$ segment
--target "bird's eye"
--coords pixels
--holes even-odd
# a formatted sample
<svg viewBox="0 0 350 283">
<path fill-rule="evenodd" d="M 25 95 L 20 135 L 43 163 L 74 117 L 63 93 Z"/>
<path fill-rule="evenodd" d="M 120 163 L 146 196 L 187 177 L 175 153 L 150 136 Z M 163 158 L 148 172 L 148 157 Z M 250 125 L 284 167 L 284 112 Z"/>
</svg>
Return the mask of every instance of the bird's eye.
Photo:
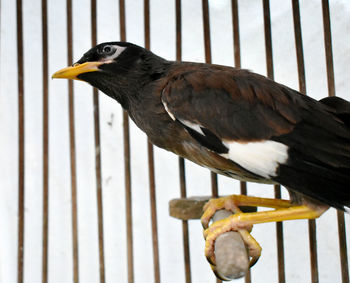
<svg viewBox="0 0 350 283">
<path fill-rule="evenodd" d="M 103 48 L 103 52 L 106 53 L 107 53 L 111 52 L 112 48 L 110 46 L 106 46 Z"/>
<path fill-rule="evenodd" d="M 104 55 L 111 55 L 115 52 L 116 48 L 115 47 L 110 45 L 107 45 L 103 47 L 100 53 Z"/>
</svg>

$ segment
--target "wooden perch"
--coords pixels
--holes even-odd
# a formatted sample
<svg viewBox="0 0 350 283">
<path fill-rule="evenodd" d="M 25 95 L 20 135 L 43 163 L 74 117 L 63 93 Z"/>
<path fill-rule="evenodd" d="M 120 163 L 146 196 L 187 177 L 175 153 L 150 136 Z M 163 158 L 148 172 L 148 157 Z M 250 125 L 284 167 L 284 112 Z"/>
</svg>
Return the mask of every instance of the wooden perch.
<svg viewBox="0 0 350 283">
<path fill-rule="evenodd" d="M 246 275 L 249 268 L 249 257 L 245 246 L 240 234 L 238 232 L 230 231 L 232 232 L 227 232 L 219 236 L 215 242 L 216 271 L 222 279 L 230 280 L 240 278 Z M 169 202 L 169 210 L 170 216 L 183 220 L 200 219 L 203 212 L 203 207 L 205 204 L 211 197 L 190 197 L 192 198 L 174 199 Z M 220 210 L 215 213 L 212 220 L 214 222 L 227 217 L 233 213 L 225 210 Z M 256 212 L 256 207 L 239 207 L 244 212 Z"/>
<path fill-rule="evenodd" d="M 208 201 L 213 197 L 205 196 L 201 196 L 199 197 L 192 197 L 186 198 L 174 199 L 169 202 L 169 212 L 170 216 L 183 220 L 200 219 L 203 213 L 203 207 L 207 201 Z M 240 209 L 244 212 L 255 212 L 257 211 L 256 207 L 241 206 Z"/>
</svg>

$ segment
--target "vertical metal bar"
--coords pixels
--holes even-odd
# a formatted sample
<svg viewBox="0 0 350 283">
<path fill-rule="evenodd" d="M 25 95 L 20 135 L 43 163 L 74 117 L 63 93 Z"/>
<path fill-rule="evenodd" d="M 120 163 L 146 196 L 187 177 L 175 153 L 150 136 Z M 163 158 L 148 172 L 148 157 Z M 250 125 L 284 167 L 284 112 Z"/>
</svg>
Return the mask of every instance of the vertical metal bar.
<svg viewBox="0 0 350 283">
<path fill-rule="evenodd" d="M 127 112 L 123 109 L 123 125 L 124 147 L 124 161 L 125 183 L 125 191 L 126 213 L 127 251 L 127 263 L 128 283 L 134 283 L 134 273 L 133 250 L 133 231 L 132 224 L 133 226 L 132 215 L 132 202 L 131 179 L 130 151 L 130 143 L 129 122 L 129 118 Z M 125 0 L 119 0 L 120 26 L 120 37 L 121 41 L 126 41 L 126 31 L 125 8 Z"/>
<path fill-rule="evenodd" d="M 299 91 L 304 94 L 306 94 L 306 87 L 305 72 L 303 52 L 302 34 L 301 31 L 300 17 L 299 0 L 292 0 L 293 16 L 294 25 L 295 39 L 297 58 L 298 69 L 299 83 Z M 309 236 L 310 255 L 311 273 L 311 279 L 312 283 L 316 283 L 319 282 L 318 270 L 317 251 L 316 226 L 316 220 L 308 220 Z"/>
<path fill-rule="evenodd" d="M 176 0 L 175 4 L 176 14 L 176 60 L 179 61 L 182 59 L 182 27 L 181 0 Z"/>
<path fill-rule="evenodd" d="M 182 221 L 183 239 L 184 256 L 185 274 L 185 282 L 187 283 L 191 283 L 191 269 L 190 260 L 189 239 L 189 234 L 188 223 L 187 219 Z M 179 158 L 179 164 L 180 180 L 181 198 L 186 198 L 187 194 L 186 195 L 186 190 L 185 169 L 185 163 L 183 158 Z"/>
<path fill-rule="evenodd" d="M 270 79 L 274 79 L 273 61 L 272 48 L 272 38 L 271 27 L 270 6 L 270 1 L 268 0 L 263 0 L 263 5 L 264 23 L 264 27 L 265 45 L 266 61 L 267 75 Z"/>
<path fill-rule="evenodd" d="M 130 144 L 129 123 L 129 119 L 126 111 L 123 111 L 123 124 L 124 146 L 124 156 L 125 178 L 125 190 L 126 212 L 127 238 L 127 252 L 128 274 L 128 282 L 133 283 L 134 281 L 133 243 L 132 214 L 132 205 L 131 182 L 130 159 Z"/>
<path fill-rule="evenodd" d="M 211 48 L 210 31 L 209 12 L 208 0 L 202 0 L 202 4 L 203 22 L 204 36 L 205 58 L 205 62 L 209 64 L 211 64 L 212 60 L 211 55 Z"/>
<path fill-rule="evenodd" d="M 152 231 L 153 252 L 154 272 L 154 279 L 155 283 L 160 283 L 160 277 L 159 254 L 158 232 L 157 223 L 157 217 L 156 200 L 155 181 L 154 158 L 153 146 L 148 139 L 147 145 L 148 151 L 149 182 L 150 190 L 151 219 Z M 150 0 L 144 0 L 144 16 L 145 48 L 150 50 Z"/>
<path fill-rule="evenodd" d="M 144 28 L 145 44 L 145 48 L 149 50 L 150 48 L 150 1 L 148 0 L 144 0 Z"/>
<path fill-rule="evenodd" d="M 99 110 L 99 100 L 98 91 L 95 87 L 93 90 L 94 120 L 94 128 L 95 134 L 94 138 L 95 142 L 95 160 L 96 178 L 97 200 L 98 222 L 98 229 L 99 251 L 99 261 L 100 279 L 100 283 L 104 283 L 105 281 L 104 249 L 103 226 L 103 206 L 102 191 L 101 168 L 101 152 L 100 133 Z M 97 43 L 97 17 L 96 13 L 97 7 L 97 0 L 91 0 L 91 34 L 92 44 L 94 47 Z"/>
<path fill-rule="evenodd" d="M 185 278 L 185 283 L 191 283 L 191 268 L 190 261 L 189 238 L 189 232 L 188 223 L 187 219 L 182 221 L 183 243 L 184 256 Z M 176 60 L 181 62 L 182 56 L 182 31 L 181 4 L 181 0 L 176 0 L 175 4 L 176 14 Z M 181 157 L 179 157 L 179 168 L 180 186 L 181 198 L 186 198 L 187 195 L 186 190 L 186 185 L 185 164 L 185 160 Z"/>
<path fill-rule="evenodd" d="M 209 5 L 208 0 L 202 0 L 202 7 L 203 21 L 204 37 L 205 57 L 205 62 L 209 64 L 211 64 L 212 63 L 211 50 L 210 29 L 209 12 Z M 218 195 L 218 187 L 217 174 L 210 172 L 211 176 L 211 185 L 212 197 L 217 199 Z M 216 278 L 216 282 L 218 283 L 222 282 L 221 280 L 217 279 Z"/>
<path fill-rule="evenodd" d="M 299 86 L 299 91 L 304 94 L 306 94 L 306 89 L 305 72 L 304 59 L 303 50 L 303 46 L 301 28 L 300 16 L 299 1 L 297 0 L 292 0 L 293 18 L 294 25 L 295 43 L 296 47 L 297 63 L 298 68 Z"/>
<path fill-rule="evenodd" d="M 283 223 L 281 222 L 277 222 L 276 225 L 277 248 L 278 268 L 278 273 L 279 281 L 280 283 L 284 283 L 285 281 L 285 267 L 284 252 L 284 248 L 283 227 Z M 281 189 L 279 185 L 275 185 L 274 188 L 275 192 L 274 193 L 276 199 L 281 199 Z"/>
<path fill-rule="evenodd" d="M 48 168 L 49 164 L 48 137 L 49 126 L 48 103 L 48 41 L 47 18 L 47 0 L 42 0 L 42 46 L 43 68 L 42 78 L 43 82 L 43 233 L 42 270 L 42 283 L 48 283 L 48 226 L 49 190 L 49 172 Z"/>
<path fill-rule="evenodd" d="M 211 51 L 210 30 L 209 15 L 209 11 L 208 0 L 202 0 L 202 4 L 203 22 L 204 35 L 205 55 L 205 61 L 206 63 L 211 64 L 212 62 Z M 212 196 L 214 197 L 218 197 L 218 195 L 217 174 L 211 172 L 211 180 Z"/>
<path fill-rule="evenodd" d="M 238 4 L 238 0 L 231 0 L 232 19 L 233 31 L 234 54 L 234 63 L 236 68 L 241 68 L 241 55 L 240 42 L 239 21 Z M 240 193 L 243 195 L 247 195 L 247 183 L 241 181 L 240 184 Z M 249 268 L 245 277 L 245 283 L 250 283 L 251 281 L 251 273 Z"/>
<path fill-rule="evenodd" d="M 238 4 L 238 0 L 232 0 L 231 2 L 232 16 L 233 33 L 234 47 L 234 57 L 235 67 L 237 68 L 241 68 L 241 61 L 240 42 L 239 22 Z"/>
<path fill-rule="evenodd" d="M 335 91 L 334 70 L 333 59 L 332 46 L 330 17 L 329 4 L 328 0 L 322 0 L 323 23 L 324 33 L 324 39 L 326 55 L 327 75 L 328 88 L 329 96 L 335 96 Z"/>
<path fill-rule="evenodd" d="M 340 259 L 341 265 L 342 283 L 349 283 L 349 271 L 348 266 L 347 247 L 346 234 L 345 225 L 344 212 L 337 210 L 338 228 L 339 239 Z"/>
<path fill-rule="evenodd" d="M 318 270 L 317 251 L 317 247 L 316 228 L 316 221 L 314 220 L 310 220 L 308 221 L 309 233 L 310 253 L 311 271 L 312 279 L 311 277 L 312 283 L 316 283 L 319 282 Z"/>
<path fill-rule="evenodd" d="M 267 75 L 269 78 L 274 79 L 273 60 L 272 42 L 271 23 L 270 8 L 270 4 L 269 0 L 263 0 L 264 20 L 265 44 L 266 59 Z M 283 222 L 277 222 L 276 225 L 277 252 L 278 266 L 278 278 L 280 283 L 285 283 L 285 270 L 284 251 L 283 228 Z M 281 187 L 275 184 L 274 189 L 275 198 L 280 199 L 281 197 Z"/>
<path fill-rule="evenodd" d="M 155 283 L 160 283 L 160 274 L 159 257 L 158 236 L 157 221 L 156 198 L 155 185 L 154 162 L 154 158 L 153 145 L 148 141 L 148 157 L 149 175 L 150 195 L 151 215 L 152 233 L 153 251 L 154 273 L 154 279 Z"/>
<path fill-rule="evenodd" d="M 125 181 L 125 190 L 126 212 L 127 247 L 128 281 L 130 283 L 134 283 L 134 272 L 133 251 L 133 231 L 132 227 L 133 223 L 132 219 L 132 204 L 131 181 L 130 158 L 130 144 L 129 123 L 129 119 L 126 111 L 123 111 L 123 124 L 124 146 L 124 159 Z"/>
<path fill-rule="evenodd" d="M 16 4 L 17 10 L 17 53 L 18 75 L 18 256 L 18 283 L 23 283 L 24 279 L 23 275 L 24 273 L 24 266 L 23 262 L 24 256 L 24 241 L 25 217 L 24 213 L 25 195 L 25 183 L 24 185 L 25 171 L 24 157 L 25 153 L 25 142 L 24 129 L 25 125 L 24 114 L 24 71 L 23 48 L 23 37 L 22 14 L 22 0 L 17 0 Z"/>
<path fill-rule="evenodd" d="M 322 0 L 323 23 L 324 33 L 324 40 L 326 60 L 327 69 L 328 91 L 328 96 L 335 96 L 335 86 L 334 75 L 333 56 L 332 47 L 331 28 L 330 17 L 329 4 L 328 0 Z M 338 210 L 337 213 L 339 242 L 341 267 L 342 283 L 349 283 L 349 271 L 348 267 L 347 246 L 345 225 L 344 212 Z"/>
<path fill-rule="evenodd" d="M 211 185 L 212 197 L 214 198 L 218 198 L 218 185 L 217 174 L 212 172 L 211 173 Z"/>
<path fill-rule="evenodd" d="M 74 108 L 74 96 L 73 81 L 68 79 L 68 88 L 69 128 L 70 159 L 71 186 L 72 212 L 72 229 L 73 251 L 73 283 L 79 283 L 79 256 L 78 233 L 78 226 L 77 203 L 77 192 L 76 169 L 76 156 L 75 133 Z M 73 65 L 73 38 L 72 25 L 73 27 L 72 18 L 72 0 L 67 0 L 67 40 L 67 61 L 68 65 Z"/>
</svg>

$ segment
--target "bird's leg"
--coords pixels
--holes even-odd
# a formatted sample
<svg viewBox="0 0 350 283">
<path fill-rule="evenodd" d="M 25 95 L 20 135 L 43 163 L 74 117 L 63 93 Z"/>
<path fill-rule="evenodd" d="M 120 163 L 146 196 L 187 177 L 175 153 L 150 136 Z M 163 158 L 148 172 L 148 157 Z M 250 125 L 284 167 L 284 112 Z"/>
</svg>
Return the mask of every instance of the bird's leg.
<svg viewBox="0 0 350 283">
<path fill-rule="evenodd" d="M 294 205 L 290 201 L 286 200 L 265 198 L 254 197 L 242 195 L 232 195 L 228 196 L 209 200 L 203 208 L 204 212 L 201 218 L 201 222 L 204 229 L 208 228 L 209 221 L 215 213 L 217 211 L 223 209 L 231 211 L 234 213 L 242 213 L 237 206 L 249 206 L 262 207 L 275 208 L 275 209 L 292 207 Z"/>
<path fill-rule="evenodd" d="M 218 236 L 229 231 L 238 231 L 241 229 L 250 229 L 254 223 L 255 224 L 271 222 L 278 222 L 286 220 L 307 219 L 313 219 L 319 217 L 322 213 L 328 209 L 328 207 L 310 207 L 305 205 L 295 206 L 290 205 L 288 208 L 277 208 L 277 210 L 248 213 L 238 213 L 221 220 L 217 221 L 204 231 L 205 245 L 205 254 L 208 260 L 211 264 L 215 265 L 214 243 Z M 280 207 L 280 200 L 276 200 L 276 206 Z"/>
</svg>

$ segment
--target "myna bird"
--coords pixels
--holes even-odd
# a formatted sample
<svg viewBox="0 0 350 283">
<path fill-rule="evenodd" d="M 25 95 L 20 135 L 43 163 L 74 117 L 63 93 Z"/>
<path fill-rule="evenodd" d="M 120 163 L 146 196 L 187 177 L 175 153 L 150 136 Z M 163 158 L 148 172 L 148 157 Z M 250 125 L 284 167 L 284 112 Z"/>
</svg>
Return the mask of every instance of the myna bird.
<svg viewBox="0 0 350 283">
<path fill-rule="evenodd" d="M 144 131 L 153 144 L 188 159 L 217 173 L 241 180 L 272 184 L 280 184 L 288 187 L 292 200 L 279 200 L 236 195 L 212 200 L 206 205 L 202 220 L 206 240 L 205 253 L 210 263 L 215 267 L 214 243 L 219 234 L 232 230 L 241 231 L 254 263 L 259 258 L 261 249 L 257 243 L 247 232 L 253 224 L 298 219 L 313 219 L 318 217 L 330 207 L 349 211 L 350 201 L 350 103 L 340 98 L 330 97 L 318 101 L 260 75 L 248 71 L 225 66 L 197 63 L 168 61 L 139 46 L 124 42 L 109 42 L 98 45 L 90 50 L 74 65 L 56 72 L 52 77 L 81 80 L 89 83 L 119 102 L 139 128 Z M 215 222 L 208 229 L 208 224 L 215 211 L 225 208 L 237 213 L 228 218 Z M 272 207 L 274 210 L 252 213 L 241 213 L 238 206 Z"/>
</svg>

